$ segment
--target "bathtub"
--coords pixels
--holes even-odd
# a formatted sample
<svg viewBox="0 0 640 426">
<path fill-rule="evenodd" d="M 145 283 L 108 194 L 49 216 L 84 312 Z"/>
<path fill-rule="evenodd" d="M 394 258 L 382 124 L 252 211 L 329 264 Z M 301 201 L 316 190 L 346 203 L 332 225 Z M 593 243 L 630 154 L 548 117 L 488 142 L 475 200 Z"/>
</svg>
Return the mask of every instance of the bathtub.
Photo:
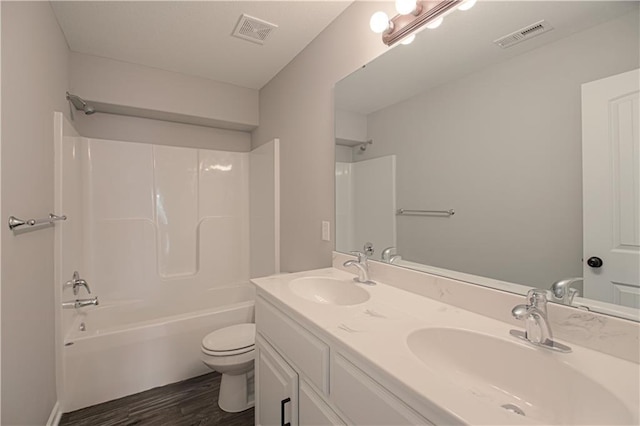
<svg viewBox="0 0 640 426">
<path fill-rule="evenodd" d="M 64 340 L 63 369 L 63 393 L 62 402 L 63 412 L 68 412 L 210 372 L 200 359 L 201 340 L 207 333 L 229 325 L 254 321 L 254 287 L 248 283 L 238 286 L 208 290 L 203 294 L 187 296 L 179 294 L 168 303 L 141 301 L 102 302 L 98 307 L 85 309 L 75 314 Z M 216 402 L 213 394 L 212 403 Z"/>
</svg>

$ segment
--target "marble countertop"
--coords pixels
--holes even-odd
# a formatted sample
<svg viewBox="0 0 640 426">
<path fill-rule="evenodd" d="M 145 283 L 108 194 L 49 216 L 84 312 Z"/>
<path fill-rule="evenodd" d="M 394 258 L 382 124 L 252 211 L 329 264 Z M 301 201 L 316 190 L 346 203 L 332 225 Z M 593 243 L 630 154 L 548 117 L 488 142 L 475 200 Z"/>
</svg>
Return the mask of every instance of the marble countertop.
<svg viewBox="0 0 640 426">
<path fill-rule="evenodd" d="M 528 350 L 542 352 L 538 355 L 568 367 L 570 371 L 582 372 L 590 383 L 596 382 L 598 387 L 606 389 L 635 425 L 640 421 L 638 413 L 640 365 L 573 344 L 571 353 L 565 354 L 534 347 L 509 335 L 512 325 L 425 297 L 418 297 L 414 294 L 380 282 L 373 286 L 358 284 L 369 292 L 370 299 L 358 305 L 344 306 L 318 303 L 296 295 L 288 285 L 295 279 L 305 277 L 324 277 L 350 281 L 355 276 L 334 267 L 316 270 L 253 279 L 259 294 L 302 317 L 365 363 L 375 367 L 376 372 L 403 386 L 419 403 L 415 409 L 432 420 L 471 424 L 566 424 L 570 414 L 552 413 L 526 401 L 520 402 L 528 417 L 512 413 L 501 407 L 499 392 L 507 392 L 490 385 L 478 386 L 478 381 L 460 375 L 455 371 L 444 371 L 439 365 L 426 365 L 408 348 L 407 337 L 414 331 L 426 328 L 450 328 L 483 334 L 522 346 Z M 534 366 L 511 359 L 499 359 L 500 363 L 514 375 L 521 375 L 524 383 L 531 374 L 548 376 L 549 392 L 557 391 L 554 381 L 564 379 L 552 371 L 540 371 Z M 575 401 L 576 406 L 587 407 L 597 406 L 599 393 L 593 393 L 594 400 Z M 440 419 L 429 418 L 434 406 L 438 407 Z M 571 405 L 571 395 L 561 395 L 566 405 Z M 470 348 L 469 357 L 480 356 Z M 582 399 L 590 399 L 592 394 L 582 394 Z M 501 354 L 497 351 L 494 357 L 499 358 Z M 600 420 L 601 424 L 613 422 Z"/>
</svg>

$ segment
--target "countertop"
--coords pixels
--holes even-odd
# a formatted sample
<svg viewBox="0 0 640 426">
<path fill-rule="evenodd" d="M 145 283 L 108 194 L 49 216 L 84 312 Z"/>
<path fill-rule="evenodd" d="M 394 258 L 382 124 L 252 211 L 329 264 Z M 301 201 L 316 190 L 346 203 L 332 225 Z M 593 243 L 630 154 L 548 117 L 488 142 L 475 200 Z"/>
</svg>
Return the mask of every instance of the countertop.
<svg viewBox="0 0 640 426">
<path fill-rule="evenodd" d="M 486 335 L 518 345 L 529 351 L 538 351 L 540 356 L 556 361 L 576 371 L 581 372 L 607 390 L 627 408 L 634 424 L 639 422 L 638 412 L 640 365 L 573 344 L 568 344 L 572 349 L 572 353 L 564 354 L 535 347 L 508 335 L 513 326 L 499 321 L 399 289 L 381 282 L 373 286 L 358 284 L 370 293 L 370 299 L 358 305 L 344 306 L 318 303 L 298 296 L 288 286 L 294 279 L 305 277 L 325 277 L 350 281 L 355 276 L 334 267 L 316 270 L 252 279 L 260 295 L 301 317 L 346 349 L 351 355 L 374 367 L 378 373 L 403 386 L 419 403 L 413 408 L 430 420 L 470 424 L 517 424 L 564 423 L 564 413 L 545 413 L 543 408 L 521 401 L 521 405 L 528 417 L 512 413 L 502 408 L 501 394 L 507 392 L 488 383 L 478 386 L 478 380 L 459 374 L 454 370 L 443 371 L 438 365 L 426 365 L 408 348 L 407 337 L 414 331 L 426 328 L 452 328 Z M 519 364 L 517 359 L 498 360 L 511 374 L 521 376 L 524 383 L 532 375 L 547 375 L 550 392 L 554 389 L 554 373 L 537 369 L 534 365 Z M 468 352 L 469 358 L 477 355 L 471 346 Z M 580 401 L 580 404 L 599 404 L 595 401 Z M 430 418 L 436 408 L 438 419 Z M 494 357 L 501 357 L 499 350 Z"/>
</svg>

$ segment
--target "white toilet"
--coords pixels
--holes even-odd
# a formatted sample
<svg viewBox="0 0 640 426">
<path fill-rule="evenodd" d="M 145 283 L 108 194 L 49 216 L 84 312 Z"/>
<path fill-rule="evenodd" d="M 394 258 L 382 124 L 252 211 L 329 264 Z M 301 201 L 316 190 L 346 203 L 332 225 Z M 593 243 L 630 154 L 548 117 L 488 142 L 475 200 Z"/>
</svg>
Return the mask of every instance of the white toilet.
<svg viewBox="0 0 640 426">
<path fill-rule="evenodd" d="M 202 341 L 202 361 L 212 369 L 222 374 L 218 403 L 219 407 L 225 412 L 240 412 L 254 406 L 254 385 L 255 324 L 239 324 L 220 329 L 206 335 Z"/>
</svg>

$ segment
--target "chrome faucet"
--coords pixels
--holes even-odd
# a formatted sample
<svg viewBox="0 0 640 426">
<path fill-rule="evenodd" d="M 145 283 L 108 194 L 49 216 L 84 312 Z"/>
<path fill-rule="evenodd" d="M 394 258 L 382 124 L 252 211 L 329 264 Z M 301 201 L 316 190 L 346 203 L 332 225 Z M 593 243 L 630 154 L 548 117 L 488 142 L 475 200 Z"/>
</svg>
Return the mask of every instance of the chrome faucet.
<svg viewBox="0 0 640 426">
<path fill-rule="evenodd" d="M 577 277 L 573 278 L 570 278 L 557 281 L 552 284 L 551 289 L 555 300 L 562 303 L 567 305 L 571 305 L 575 296 L 579 294 L 578 290 L 574 288 L 571 288 L 571 285 L 576 282 L 583 281 L 583 277 Z"/>
<path fill-rule="evenodd" d="M 539 289 L 530 289 L 527 294 L 527 298 L 528 304 L 515 306 L 512 310 L 513 317 L 517 319 L 525 321 L 525 332 L 518 330 L 510 330 L 510 334 L 526 341 L 534 345 L 562 352 L 571 352 L 570 348 L 553 340 L 547 312 L 547 291 Z"/>
<path fill-rule="evenodd" d="M 387 263 L 392 264 L 396 261 L 401 259 L 401 256 L 395 253 L 396 249 L 396 248 L 392 246 L 384 249 L 381 254 L 381 259 L 382 261 Z"/>
<path fill-rule="evenodd" d="M 368 258 L 366 254 L 361 252 L 350 252 L 359 258 L 356 260 L 348 260 L 342 265 L 345 267 L 355 266 L 358 270 L 358 277 L 354 277 L 354 281 L 364 284 L 371 285 L 377 284 L 369 278 L 368 263 Z"/>
<path fill-rule="evenodd" d="M 70 309 L 86 307 L 91 305 L 95 306 L 99 306 L 98 296 L 92 298 L 86 299 L 77 299 L 72 301 L 62 302 L 63 309 Z"/>
<path fill-rule="evenodd" d="M 547 304 L 546 291 L 537 289 L 533 289 L 528 292 L 527 297 L 529 304 L 525 305 L 518 305 L 512 309 L 512 314 L 516 319 L 525 321 L 526 333 L 526 339 L 532 343 L 544 344 L 542 343 L 552 340 L 552 333 L 547 318 Z"/>
<path fill-rule="evenodd" d="M 390 261 L 392 254 L 396 249 L 396 248 L 392 246 L 384 249 L 381 253 L 381 260 L 385 262 L 390 263 Z"/>
<path fill-rule="evenodd" d="M 63 289 L 68 287 L 72 287 L 73 293 L 76 297 L 79 292 L 79 287 L 84 287 L 90 295 L 91 291 L 87 282 L 83 279 L 81 279 L 78 272 L 74 271 L 72 279 L 68 281 L 63 285 Z"/>
<path fill-rule="evenodd" d="M 389 260 L 389 263 L 392 264 L 393 264 L 398 260 L 402 259 L 402 257 L 401 256 L 396 254 L 397 255 L 392 255 Z"/>
</svg>

